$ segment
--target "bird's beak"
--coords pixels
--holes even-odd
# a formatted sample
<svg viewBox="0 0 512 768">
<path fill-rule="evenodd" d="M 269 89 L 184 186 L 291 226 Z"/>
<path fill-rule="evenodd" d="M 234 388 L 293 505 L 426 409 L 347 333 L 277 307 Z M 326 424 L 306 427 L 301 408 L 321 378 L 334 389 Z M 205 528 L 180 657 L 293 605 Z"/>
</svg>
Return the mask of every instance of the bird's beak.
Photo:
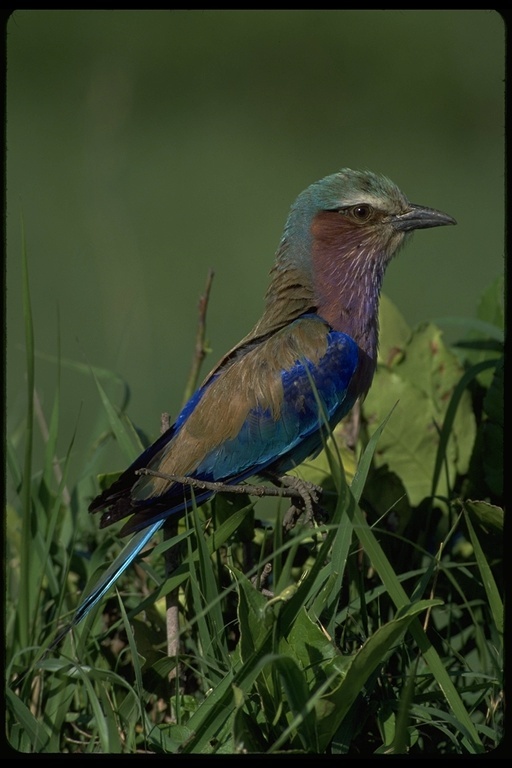
<svg viewBox="0 0 512 768">
<path fill-rule="evenodd" d="M 392 224 L 395 229 L 402 232 L 406 232 L 423 228 L 429 228 L 451 224 L 456 224 L 456 221 L 452 217 L 437 210 L 413 204 L 409 204 L 409 209 L 404 213 L 393 216 Z"/>
</svg>

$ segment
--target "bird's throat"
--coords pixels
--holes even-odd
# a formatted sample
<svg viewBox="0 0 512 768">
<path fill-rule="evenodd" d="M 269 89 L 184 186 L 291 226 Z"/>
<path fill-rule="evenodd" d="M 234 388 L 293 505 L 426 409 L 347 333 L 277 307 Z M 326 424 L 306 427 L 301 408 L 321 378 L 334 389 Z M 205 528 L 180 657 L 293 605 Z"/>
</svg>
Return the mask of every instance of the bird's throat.
<svg viewBox="0 0 512 768">
<path fill-rule="evenodd" d="M 384 273 L 388 258 L 376 249 L 376 243 L 369 237 L 363 237 L 359 230 L 345 231 L 343 237 L 339 236 L 339 223 L 336 234 L 323 224 L 320 237 L 318 227 L 314 233 L 312 250 L 313 277 L 318 314 L 324 318 L 334 329 L 350 335 L 356 342 L 362 351 L 374 362 L 376 361 L 378 341 L 378 318 L 379 298 Z"/>
</svg>

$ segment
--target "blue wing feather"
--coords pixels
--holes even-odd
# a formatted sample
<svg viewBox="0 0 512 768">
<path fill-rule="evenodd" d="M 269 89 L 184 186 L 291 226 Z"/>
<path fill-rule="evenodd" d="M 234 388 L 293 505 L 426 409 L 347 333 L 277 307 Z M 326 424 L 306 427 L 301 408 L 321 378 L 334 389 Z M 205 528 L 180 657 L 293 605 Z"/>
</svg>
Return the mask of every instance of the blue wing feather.
<svg viewBox="0 0 512 768">
<path fill-rule="evenodd" d="M 222 481 L 234 476 L 257 474 L 269 466 L 281 472 L 299 464 L 317 447 L 321 447 L 322 441 L 320 430 L 327 423 L 334 424 L 348 412 L 356 399 L 349 391 L 349 385 L 358 363 L 358 347 L 352 339 L 343 333 L 332 331 L 327 335 L 327 351 L 317 365 L 305 360 L 297 360 L 292 369 L 281 373 L 283 400 L 278 419 L 274 418 L 270 410 L 252 409 L 248 414 L 239 433 L 234 439 L 227 441 L 205 457 L 194 474 L 204 479 Z"/>
<path fill-rule="evenodd" d="M 332 330 L 317 316 L 307 315 L 285 329 L 277 350 L 287 351 L 290 362 L 285 370 L 279 370 L 278 360 L 268 365 L 269 373 L 257 368 L 263 362 L 267 362 L 265 342 L 257 347 L 259 357 L 241 356 L 227 373 L 245 373 L 250 388 L 256 378 L 274 396 L 273 405 L 262 406 L 253 395 L 237 388 L 242 403 L 257 402 L 251 408 L 248 404 L 233 437 L 216 440 L 216 435 L 223 422 L 228 421 L 235 405 L 230 388 L 225 386 L 221 400 L 213 396 L 225 380 L 225 370 L 221 368 L 208 377 L 205 383 L 184 407 L 173 426 L 140 456 L 116 482 L 92 503 L 91 512 L 103 508 L 102 527 L 131 514 L 121 533 L 132 533 L 168 516 L 182 513 L 190 502 L 191 488 L 177 482 L 169 483 L 147 478 L 143 480 L 135 473 L 144 466 L 161 473 L 169 473 L 168 457 L 182 456 L 184 443 L 179 444 L 181 430 L 188 430 L 190 421 L 196 419 L 193 432 L 197 432 L 197 408 L 204 408 L 199 435 L 192 443 L 198 446 L 192 469 L 171 469 L 170 474 L 186 474 L 197 479 L 213 482 L 236 483 L 267 470 L 281 474 L 322 448 L 322 428 L 328 423 L 332 426 L 350 410 L 358 393 L 351 385 L 359 363 L 359 349 L 353 339 L 346 334 Z M 305 328 L 315 334 L 315 340 L 323 344 L 326 350 L 314 361 L 301 356 L 301 345 L 297 343 L 299 330 Z M 195 491 L 194 496 L 196 504 L 201 504 L 212 495 L 211 491 Z M 300 350 L 292 354 L 289 350 L 296 347 Z"/>
<path fill-rule="evenodd" d="M 190 474 L 194 479 L 235 484 L 269 470 L 276 474 L 282 474 L 322 449 L 322 428 L 336 424 L 352 407 L 357 395 L 352 390 L 350 383 L 358 367 L 359 350 L 352 338 L 343 333 L 330 330 L 326 327 L 326 352 L 315 365 L 309 360 L 296 360 L 291 369 L 279 373 L 283 393 L 281 406 L 277 418 L 270 410 L 257 407 L 249 410 L 236 436 L 232 439 L 224 441 L 206 453 Z M 122 530 L 123 534 L 137 531 L 154 522 L 183 512 L 191 501 L 190 489 L 176 482 L 164 494 L 132 501 L 131 518 Z M 194 499 L 198 506 L 213 495 L 211 491 L 194 491 Z M 186 421 L 181 412 L 176 424 L 182 426 Z M 195 406 L 205 392 L 200 390 L 195 396 Z M 184 409 L 189 415 L 193 410 L 188 402 Z M 214 384 L 211 378 L 204 389 Z M 221 418 L 223 414 L 215 414 L 215 418 Z"/>
</svg>

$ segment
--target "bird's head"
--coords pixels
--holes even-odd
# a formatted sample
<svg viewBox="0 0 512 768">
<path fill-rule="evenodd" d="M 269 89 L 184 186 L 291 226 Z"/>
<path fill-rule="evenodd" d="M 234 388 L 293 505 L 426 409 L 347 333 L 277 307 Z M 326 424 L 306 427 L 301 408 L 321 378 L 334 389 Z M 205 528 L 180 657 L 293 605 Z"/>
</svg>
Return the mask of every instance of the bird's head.
<svg viewBox="0 0 512 768">
<path fill-rule="evenodd" d="M 307 311 L 315 311 L 334 328 L 349 334 L 374 358 L 377 340 L 379 294 L 386 266 L 413 230 L 457 223 L 452 217 L 434 209 L 410 203 L 397 186 L 386 177 L 367 171 L 344 169 L 313 184 L 301 193 L 291 208 L 277 255 L 272 282 L 267 293 L 267 306 L 273 317 L 289 320 Z"/>
<path fill-rule="evenodd" d="M 305 265 L 311 261 L 325 261 L 324 269 L 342 259 L 348 267 L 348 262 L 355 260 L 362 269 L 366 264 L 370 269 L 372 262 L 384 268 L 413 230 L 457 223 L 452 217 L 434 209 L 410 203 L 397 186 L 386 177 L 367 171 L 344 169 L 311 185 L 299 195 L 290 212 L 282 240 L 294 249 L 292 257 Z"/>
<path fill-rule="evenodd" d="M 271 273 L 264 314 L 247 338 L 257 338 L 277 329 L 307 313 L 315 312 L 326 320 L 332 328 L 349 334 L 375 361 L 378 331 L 378 300 L 386 266 L 413 230 L 457 223 L 452 217 L 434 209 L 410 203 L 397 186 L 386 177 L 367 171 L 344 169 L 311 185 L 300 194 L 291 208 Z"/>
</svg>

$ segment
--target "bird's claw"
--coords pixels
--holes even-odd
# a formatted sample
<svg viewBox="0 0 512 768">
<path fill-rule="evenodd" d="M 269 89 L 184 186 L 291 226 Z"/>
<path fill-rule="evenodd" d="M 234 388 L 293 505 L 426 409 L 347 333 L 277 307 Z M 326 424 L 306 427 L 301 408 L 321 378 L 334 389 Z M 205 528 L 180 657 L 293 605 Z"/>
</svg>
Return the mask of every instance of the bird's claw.
<svg viewBox="0 0 512 768">
<path fill-rule="evenodd" d="M 318 516 L 321 510 L 319 500 L 323 489 L 319 486 L 295 476 L 287 475 L 283 475 L 278 478 L 279 484 L 283 487 L 289 488 L 297 491 L 301 498 L 295 503 L 290 506 L 283 519 L 283 528 L 287 532 L 294 528 L 300 516 L 304 515 L 304 522 L 309 525 L 312 525 Z"/>
</svg>

